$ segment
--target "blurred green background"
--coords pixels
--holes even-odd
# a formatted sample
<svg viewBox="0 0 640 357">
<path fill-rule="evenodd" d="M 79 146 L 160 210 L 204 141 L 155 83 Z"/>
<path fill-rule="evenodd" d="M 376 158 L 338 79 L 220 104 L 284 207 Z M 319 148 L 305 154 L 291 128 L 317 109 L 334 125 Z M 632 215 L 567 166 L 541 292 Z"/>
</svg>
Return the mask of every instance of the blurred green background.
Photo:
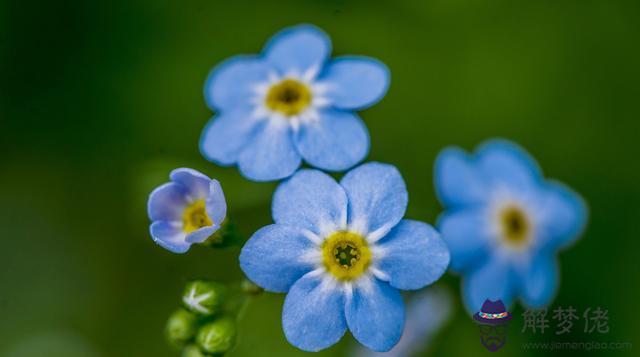
<svg viewBox="0 0 640 357">
<path fill-rule="evenodd" d="M 247 236 L 270 221 L 270 198 L 275 185 L 246 182 L 234 168 L 220 168 L 204 160 L 198 152 L 198 137 L 212 114 L 205 106 L 201 89 L 208 71 L 219 61 L 239 53 L 257 53 L 268 38 L 282 27 L 307 22 L 320 26 L 333 38 L 334 54 L 363 54 L 382 59 L 392 70 L 392 85 L 384 100 L 362 114 L 373 138 L 370 159 L 392 163 L 401 168 L 410 192 L 408 217 L 433 222 L 441 209 L 434 196 L 431 171 L 434 159 L 441 148 L 454 144 L 470 149 L 486 138 L 501 136 L 520 142 L 539 160 L 547 176 L 564 181 L 584 196 L 592 209 L 589 227 L 581 242 L 561 254 L 562 284 L 553 306 L 602 307 L 609 310 L 609 334 L 584 334 L 579 321 L 570 337 L 522 335 L 522 308 L 515 308 L 507 345 L 499 353 L 512 356 L 541 354 L 521 348 L 522 341 L 551 340 L 582 340 L 640 342 L 639 283 L 640 273 L 640 168 L 637 148 L 640 131 L 640 3 L 634 0 L 589 1 L 438 0 L 392 1 L 198 1 L 134 0 L 92 1 L 3 0 L 0 4 L 0 334 L 0 356 L 178 356 L 163 338 L 164 321 L 179 301 L 183 283 L 194 276 L 232 282 L 242 276 L 237 264 L 238 248 L 219 251 L 197 247 L 185 255 L 173 255 L 153 243 L 148 234 L 146 195 L 165 180 L 172 167 L 193 167 L 221 180 L 233 218 Z M 305 354 L 286 344 L 279 320 L 284 295 L 264 294 L 250 306 L 241 325 L 240 343 L 230 356 L 295 356 Z M 440 284 L 452 286 L 456 314 L 425 353 L 435 355 L 490 355 L 480 346 L 478 330 L 459 305 L 459 278 L 448 276 Z M 355 341 L 350 337 L 319 355 L 348 355 Z M 631 355 L 634 351 L 607 351 L 613 355 Z"/>
</svg>

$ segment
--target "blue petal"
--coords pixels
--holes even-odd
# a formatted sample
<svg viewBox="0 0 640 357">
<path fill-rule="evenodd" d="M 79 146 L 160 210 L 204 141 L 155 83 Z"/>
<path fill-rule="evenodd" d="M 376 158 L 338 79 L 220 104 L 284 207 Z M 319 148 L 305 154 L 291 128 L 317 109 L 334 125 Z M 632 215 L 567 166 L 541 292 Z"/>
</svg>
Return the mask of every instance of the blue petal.
<svg viewBox="0 0 640 357">
<path fill-rule="evenodd" d="M 213 179 L 210 181 L 209 188 L 208 197 L 206 203 L 206 208 L 207 214 L 214 224 L 218 226 L 222 224 L 226 217 L 227 207 L 225 198 L 224 193 L 220 184 L 217 180 Z"/>
<path fill-rule="evenodd" d="M 540 220 L 538 229 L 540 230 L 539 237 L 542 245 L 548 245 L 548 248 L 566 247 L 579 238 L 587 223 L 588 211 L 587 205 L 579 195 L 568 187 L 558 182 L 550 181 L 544 185 L 544 190 L 536 197 L 537 209 Z"/>
<path fill-rule="evenodd" d="M 304 160 L 313 166 L 324 170 L 335 171 L 343 171 L 363 160 L 367 155 L 369 148 L 369 136 L 366 126 L 355 113 L 327 109 L 320 112 L 320 120 L 303 124 L 296 134 L 296 142 L 297 148 Z"/>
<path fill-rule="evenodd" d="M 258 121 L 253 118 L 251 109 L 247 107 L 232 111 L 221 113 L 209 122 L 203 130 L 200 141 L 200 151 L 205 158 L 217 164 L 224 166 L 235 164 L 242 151 L 251 140 L 260 126 Z"/>
<path fill-rule="evenodd" d="M 341 289 L 329 282 L 321 280 L 317 273 L 313 272 L 304 276 L 293 285 L 286 297 L 283 308 L 282 318 L 283 330 L 288 341 L 293 345 L 305 351 L 314 352 L 330 347 L 339 341 L 346 331 L 346 324 L 344 314 L 344 296 Z"/>
<path fill-rule="evenodd" d="M 493 187 L 499 187 L 503 186 L 528 191 L 533 189 L 541 182 L 541 171 L 535 160 L 522 148 L 516 144 L 506 140 L 496 139 L 485 142 L 481 145 L 476 152 L 478 168 L 489 181 Z"/>
<path fill-rule="evenodd" d="M 458 148 L 445 148 L 438 156 L 435 163 L 434 174 L 435 187 L 436 193 L 441 203 L 447 207 L 456 207 L 481 203 L 485 201 L 487 197 L 487 188 L 482 177 L 464 151 Z"/>
<path fill-rule="evenodd" d="M 403 220 L 398 224 L 382 239 L 378 247 L 382 252 L 382 257 L 379 262 L 378 268 L 388 276 L 390 285 L 398 289 L 407 290 L 419 289 L 434 282 L 440 278 L 446 270 L 449 263 L 449 250 L 438 234 L 431 226 L 423 222 L 408 220 Z"/>
<path fill-rule="evenodd" d="M 362 165 L 350 171 L 342 178 L 341 183 L 347 194 L 348 200 L 348 224 L 358 230 L 364 230 L 363 234 L 373 232 L 381 228 L 387 232 L 401 220 L 404 215 L 408 201 L 408 196 L 405 184 L 401 175 L 393 165 L 371 162 Z"/>
<path fill-rule="evenodd" d="M 172 222 L 160 221 L 156 221 L 151 224 L 150 229 L 150 233 L 154 241 L 165 249 L 175 253 L 185 253 L 190 247 L 191 243 L 186 242 L 185 237 L 185 233 L 183 232 L 181 224 Z"/>
<path fill-rule="evenodd" d="M 480 208 L 473 208 L 456 211 L 450 211 L 443 214 L 438 221 L 438 225 L 442 238 L 448 246 L 451 256 L 451 269 L 457 272 L 461 272 L 481 263 L 488 253 L 489 231 L 485 211 Z"/>
<path fill-rule="evenodd" d="M 190 243 L 201 243 L 203 242 L 219 229 L 220 225 L 214 225 L 202 227 L 186 235 L 185 240 Z"/>
<path fill-rule="evenodd" d="M 179 168 L 173 170 L 170 174 L 170 179 L 174 182 L 183 186 L 185 192 L 191 200 L 206 198 L 208 195 L 210 178 L 203 174 L 195 170 L 188 168 Z"/>
<path fill-rule="evenodd" d="M 328 85 L 328 90 L 325 96 L 329 99 L 334 107 L 345 109 L 362 109 L 371 106 L 380 100 L 386 93 L 388 89 L 390 80 L 390 73 L 387 67 L 381 62 L 372 58 L 355 56 L 337 58 L 330 62 L 319 80 Z"/>
<path fill-rule="evenodd" d="M 283 225 L 273 224 L 260 229 L 250 238 L 242 249 L 239 259 L 241 268 L 250 280 L 268 291 L 277 292 L 287 292 L 292 284 L 313 268 L 313 264 L 304 260 L 304 253 L 314 247 L 301 229 Z"/>
<path fill-rule="evenodd" d="M 240 155 L 239 160 L 239 169 L 242 175 L 251 180 L 256 181 L 270 181 L 282 179 L 287 177 L 294 173 L 301 163 L 301 158 L 294 146 L 292 138 L 291 127 L 286 123 L 282 123 L 271 119 L 254 137 Z"/>
<path fill-rule="evenodd" d="M 170 221 L 181 221 L 184 209 L 188 203 L 185 196 L 185 192 L 183 186 L 176 183 L 171 182 L 162 185 L 158 187 L 150 194 L 147 205 L 149 218 L 153 221 L 161 220 Z"/>
<path fill-rule="evenodd" d="M 506 307 L 510 306 L 513 300 L 514 291 L 517 287 L 513 284 L 513 273 L 509 264 L 505 261 L 494 257 L 476 270 L 470 273 L 464 278 L 462 287 L 465 306 L 471 314 L 480 310 L 483 302 L 487 299 L 494 301 L 501 299 Z"/>
<path fill-rule="evenodd" d="M 264 51 L 267 61 L 276 67 L 282 75 L 296 70 L 300 74 L 312 68 L 321 68 L 331 52 L 331 43 L 329 37 L 317 27 L 309 25 L 301 25 L 289 28 L 279 32 L 270 39 L 265 47 Z"/>
<path fill-rule="evenodd" d="M 258 84 L 267 82 L 269 73 L 272 67 L 265 61 L 255 56 L 237 56 L 226 60 L 214 68 L 210 73 L 205 85 L 204 91 L 206 103 L 211 109 L 224 110 L 247 106 L 252 106 L 252 100 L 256 95 L 254 86 Z"/>
<path fill-rule="evenodd" d="M 325 234 L 327 230 L 344 229 L 346 225 L 347 209 L 347 199 L 343 188 L 331 177 L 317 170 L 300 170 L 292 177 L 279 186 L 274 195 L 272 205 L 273 218 L 276 223 L 303 228 L 318 234 Z"/>
<path fill-rule="evenodd" d="M 384 352 L 388 351 L 397 344 L 401 337 L 404 325 L 404 308 L 402 298 L 398 290 L 392 287 L 387 283 L 372 278 L 355 288 L 351 297 L 347 299 L 345 312 L 348 326 L 352 334 L 360 343 L 377 352 Z"/>
<path fill-rule="evenodd" d="M 559 281 L 558 265 L 555 258 L 552 254 L 543 254 L 531 259 L 519 272 L 520 292 L 522 301 L 524 305 L 530 308 L 541 308 L 551 303 L 558 289 Z"/>
</svg>

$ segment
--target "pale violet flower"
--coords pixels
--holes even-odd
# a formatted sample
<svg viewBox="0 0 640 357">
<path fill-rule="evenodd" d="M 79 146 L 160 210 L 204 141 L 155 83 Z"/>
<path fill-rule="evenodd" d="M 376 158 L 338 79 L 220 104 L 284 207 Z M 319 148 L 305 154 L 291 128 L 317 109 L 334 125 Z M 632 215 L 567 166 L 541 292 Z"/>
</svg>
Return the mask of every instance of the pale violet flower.
<svg viewBox="0 0 640 357">
<path fill-rule="evenodd" d="M 186 168 L 174 169 L 170 174 L 171 182 L 161 185 L 150 194 L 148 202 L 148 215 L 152 223 L 150 227 L 150 233 L 154 241 L 164 248 L 175 253 L 185 253 L 193 243 L 202 243 L 220 228 L 226 216 L 226 202 L 220 183 L 195 170 Z"/>
</svg>

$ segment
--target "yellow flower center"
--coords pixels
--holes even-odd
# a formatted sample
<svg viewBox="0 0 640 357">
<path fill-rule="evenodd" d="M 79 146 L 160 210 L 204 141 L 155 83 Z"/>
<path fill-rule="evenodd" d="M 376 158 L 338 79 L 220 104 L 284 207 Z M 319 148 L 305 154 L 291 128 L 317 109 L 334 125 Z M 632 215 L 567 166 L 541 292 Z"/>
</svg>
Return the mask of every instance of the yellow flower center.
<svg viewBox="0 0 640 357">
<path fill-rule="evenodd" d="M 183 231 L 186 233 L 190 233 L 200 228 L 213 225 L 212 221 L 207 214 L 206 209 L 206 203 L 204 199 L 199 199 L 194 202 L 185 208 L 183 215 Z"/>
<path fill-rule="evenodd" d="M 501 235 L 505 243 L 517 248 L 521 248 L 529 243 L 531 235 L 531 225 L 526 213 L 519 207 L 510 205 L 503 208 L 499 213 L 499 218 L 501 233 Z"/>
<path fill-rule="evenodd" d="M 366 271 L 370 264 L 372 259 L 372 255 L 365 239 L 361 235 L 347 231 L 337 231 L 326 238 L 322 245 L 322 253 L 323 263 L 328 271 L 339 280 L 347 281 L 355 279 L 362 275 Z"/>
<path fill-rule="evenodd" d="M 299 114 L 307 108 L 311 102 L 312 98 L 312 94 L 307 85 L 296 80 L 290 79 L 284 79 L 271 87 L 267 93 L 265 101 L 266 106 L 273 111 L 279 112 L 287 116 L 291 116 Z"/>
</svg>

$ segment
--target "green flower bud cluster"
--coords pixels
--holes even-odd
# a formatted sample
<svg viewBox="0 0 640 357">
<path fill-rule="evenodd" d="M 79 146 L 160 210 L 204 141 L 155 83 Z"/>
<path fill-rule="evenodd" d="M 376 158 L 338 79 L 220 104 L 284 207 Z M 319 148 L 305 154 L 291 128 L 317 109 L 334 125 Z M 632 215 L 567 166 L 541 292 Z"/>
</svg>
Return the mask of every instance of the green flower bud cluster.
<svg viewBox="0 0 640 357">
<path fill-rule="evenodd" d="M 166 327 L 166 335 L 169 342 L 173 345 L 182 349 L 182 357 L 217 356 L 222 355 L 234 347 L 237 335 L 235 317 L 229 315 L 225 308 L 229 294 L 228 289 L 225 285 L 210 281 L 197 280 L 189 282 L 186 286 L 182 298 L 182 306 L 169 317 Z"/>
</svg>

